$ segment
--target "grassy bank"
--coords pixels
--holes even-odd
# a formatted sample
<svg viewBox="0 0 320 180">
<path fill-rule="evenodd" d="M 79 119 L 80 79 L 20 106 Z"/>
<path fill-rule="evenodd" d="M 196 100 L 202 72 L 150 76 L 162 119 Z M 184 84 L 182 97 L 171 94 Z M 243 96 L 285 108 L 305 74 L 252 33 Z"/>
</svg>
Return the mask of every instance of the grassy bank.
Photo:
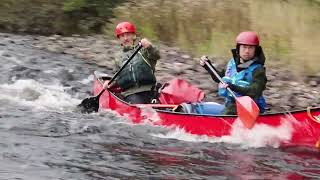
<svg viewBox="0 0 320 180">
<path fill-rule="evenodd" d="M 59 0 L 53 1 L 39 0 L 16 0 L 3 0 L 0 4 L 0 31 L 5 32 L 40 34 L 48 35 L 53 34 L 69 35 L 74 34 L 105 34 L 113 38 L 115 23 L 126 20 L 136 23 L 140 36 L 145 36 L 156 42 L 160 42 L 172 46 L 176 46 L 186 50 L 196 56 L 206 54 L 210 56 L 219 57 L 227 61 L 230 56 L 230 48 L 234 47 L 234 39 L 240 31 L 252 30 L 257 31 L 260 36 L 263 48 L 270 64 L 279 61 L 297 74 L 314 75 L 320 73 L 320 66 L 318 62 L 320 55 L 318 42 L 320 42 L 320 5 L 319 0 L 293 0 L 287 1 L 271 0 L 267 1 L 257 0 L 241 0 L 237 1 L 229 0 L 222 1 L 218 0 L 203 0 L 199 1 L 183 0 L 179 1 L 161 0 L 150 1 L 146 0 L 135 1 L 117 0 Z"/>
</svg>

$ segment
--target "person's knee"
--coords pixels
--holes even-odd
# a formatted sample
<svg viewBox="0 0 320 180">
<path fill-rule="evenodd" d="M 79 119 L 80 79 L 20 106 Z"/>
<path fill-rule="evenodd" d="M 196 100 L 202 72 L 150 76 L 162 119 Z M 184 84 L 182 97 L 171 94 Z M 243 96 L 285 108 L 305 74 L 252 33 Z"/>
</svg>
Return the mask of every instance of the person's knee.
<svg viewBox="0 0 320 180">
<path fill-rule="evenodd" d="M 193 104 L 187 103 L 183 103 L 181 104 L 176 108 L 175 112 L 191 113 L 196 113 L 195 106 Z"/>
</svg>

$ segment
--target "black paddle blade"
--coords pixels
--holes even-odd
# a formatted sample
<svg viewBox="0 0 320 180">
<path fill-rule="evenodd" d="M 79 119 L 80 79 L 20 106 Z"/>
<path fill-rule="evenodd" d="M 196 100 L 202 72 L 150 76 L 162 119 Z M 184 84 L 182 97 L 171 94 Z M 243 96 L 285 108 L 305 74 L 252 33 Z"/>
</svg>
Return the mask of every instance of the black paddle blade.
<svg viewBox="0 0 320 180">
<path fill-rule="evenodd" d="M 83 100 L 78 106 L 78 107 L 82 113 L 87 113 L 98 112 L 99 108 L 99 95 L 97 98 L 97 96 L 95 97 L 90 97 Z"/>
</svg>

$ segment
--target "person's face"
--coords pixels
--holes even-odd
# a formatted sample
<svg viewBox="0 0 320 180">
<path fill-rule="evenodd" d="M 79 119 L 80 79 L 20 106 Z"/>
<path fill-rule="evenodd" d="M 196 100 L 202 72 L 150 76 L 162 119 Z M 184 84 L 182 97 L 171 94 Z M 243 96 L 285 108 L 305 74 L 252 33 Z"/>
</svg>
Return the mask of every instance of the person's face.
<svg viewBox="0 0 320 180">
<path fill-rule="evenodd" d="M 239 50 L 239 54 L 241 58 L 245 61 L 247 61 L 253 59 L 255 55 L 256 46 L 248 45 L 240 45 Z"/>
<path fill-rule="evenodd" d="M 135 38 L 136 38 L 136 35 L 133 33 L 124 33 L 120 35 L 118 36 L 120 37 L 118 37 L 120 41 L 123 46 L 132 46 Z"/>
</svg>

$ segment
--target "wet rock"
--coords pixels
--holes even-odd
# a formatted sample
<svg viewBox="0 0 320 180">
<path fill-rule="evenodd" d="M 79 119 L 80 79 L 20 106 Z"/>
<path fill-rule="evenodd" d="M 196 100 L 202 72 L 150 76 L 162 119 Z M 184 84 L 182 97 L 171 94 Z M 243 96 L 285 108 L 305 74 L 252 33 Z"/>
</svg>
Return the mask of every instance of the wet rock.
<svg viewBox="0 0 320 180">
<path fill-rule="evenodd" d="M 64 52 L 63 48 L 57 45 L 49 45 L 47 48 L 47 50 L 58 53 L 63 53 Z"/>
<path fill-rule="evenodd" d="M 182 57 L 180 58 L 186 59 L 190 59 L 192 57 L 189 55 L 185 54 L 180 56 Z"/>
<path fill-rule="evenodd" d="M 319 84 L 317 81 L 313 80 L 309 82 L 310 86 L 315 87 L 317 87 Z"/>
<path fill-rule="evenodd" d="M 179 54 L 175 51 L 168 51 L 167 54 L 169 55 L 171 55 L 174 56 Z"/>
<path fill-rule="evenodd" d="M 310 106 L 310 103 L 308 103 L 308 99 L 302 97 L 298 97 L 296 101 L 296 103 L 303 107 L 307 107 Z"/>
<path fill-rule="evenodd" d="M 294 82 L 293 81 L 289 82 L 290 85 L 294 87 L 298 86 L 300 84 L 298 82 Z"/>
</svg>

